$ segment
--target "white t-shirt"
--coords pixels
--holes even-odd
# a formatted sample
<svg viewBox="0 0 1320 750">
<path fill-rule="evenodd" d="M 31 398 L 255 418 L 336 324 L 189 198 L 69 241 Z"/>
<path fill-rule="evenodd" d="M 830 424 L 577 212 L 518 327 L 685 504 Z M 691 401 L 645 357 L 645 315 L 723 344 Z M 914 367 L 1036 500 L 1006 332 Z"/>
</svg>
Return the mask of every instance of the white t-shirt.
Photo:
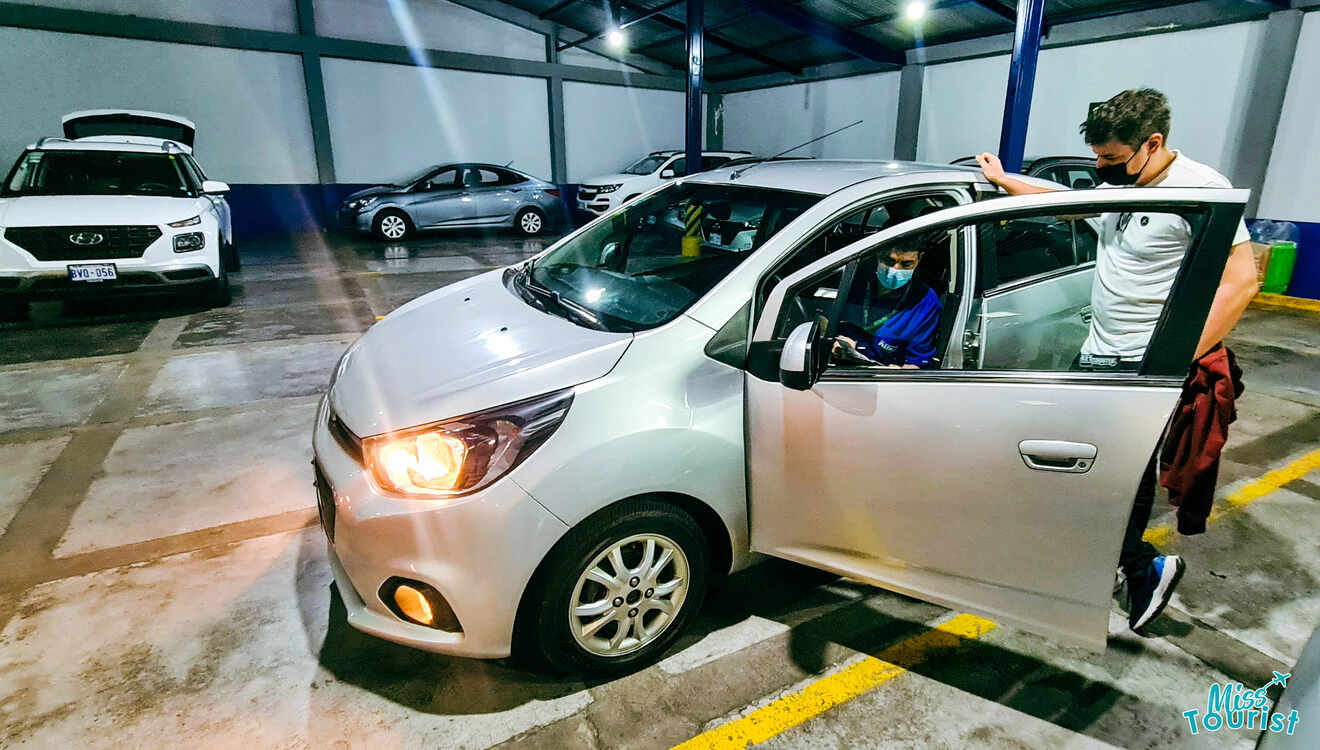
<svg viewBox="0 0 1320 750">
<path fill-rule="evenodd" d="M 1140 360 L 1143 356 L 1192 238 L 1190 224 L 1175 213 L 1106 213 L 1087 221 L 1098 234 L 1096 270 L 1091 293 L 1092 318 L 1089 334 L 1081 349 L 1083 356 Z M 1229 180 L 1213 169 L 1175 151 L 1173 160 L 1161 176 L 1144 187 L 1199 187 L 1230 188 Z M 1251 239 L 1243 222 L 1239 222 L 1233 241 L 1234 246 Z M 1101 188 L 1115 187 L 1104 183 Z"/>
</svg>

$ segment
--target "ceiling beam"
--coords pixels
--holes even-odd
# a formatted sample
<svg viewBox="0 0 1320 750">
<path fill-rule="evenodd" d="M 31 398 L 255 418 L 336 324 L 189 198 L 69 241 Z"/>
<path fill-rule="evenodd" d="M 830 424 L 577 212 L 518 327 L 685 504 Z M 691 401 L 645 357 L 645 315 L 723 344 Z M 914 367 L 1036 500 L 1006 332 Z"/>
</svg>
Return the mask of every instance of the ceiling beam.
<svg viewBox="0 0 1320 750">
<path fill-rule="evenodd" d="M 713 33 L 706 33 L 708 41 L 726 49 L 780 71 L 795 75 L 801 73 L 800 69 L 763 54 L 756 50 L 745 46 L 722 35 Z M 681 30 L 686 34 L 686 22 L 674 18 L 664 13 L 655 16 L 649 20 L 660 23 L 676 30 Z M 636 12 L 645 13 L 649 9 L 626 2 L 621 2 L 620 6 Z"/>
<path fill-rule="evenodd" d="M 551 7 L 539 13 L 537 17 L 542 20 L 548 19 L 563 10 L 579 1 L 580 0 L 564 0 L 561 2 L 557 3 Z"/>
<path fill-rule="evenodd" d="M 991 12 L 1012 24 L 1016 25 L 1016 10 L 1008 8 L 996 0 L 972 0 L 974 4 L 986 10 Z"/>
<path fill-rule="evenodd" d="M 778 22 L 801 33 L 826 41 L 859 57 L 876 62 L 886 63 L 898 67 L 903 65 L 905 60 L 903 52 L 885 46 L 852 30 L 841 27 L 817 17 L 795 6 L 769 0 L 737 0 L 744 6 L 758 10 Z"/>
<path fill-rule="evenodd" d="M 615 28 L 608 28 L 594 34 L 590 34 L 573 42 L 561 45 L 556 49 L 561 52 L 607 35 L 616 28 L 620 31 L 638 23 L 652 18 L 677 5 L 686 2 L 686 0 L 670 0 L 670 1 L 654 9 L 647 13 L 618 24 Z"/>
</svg>

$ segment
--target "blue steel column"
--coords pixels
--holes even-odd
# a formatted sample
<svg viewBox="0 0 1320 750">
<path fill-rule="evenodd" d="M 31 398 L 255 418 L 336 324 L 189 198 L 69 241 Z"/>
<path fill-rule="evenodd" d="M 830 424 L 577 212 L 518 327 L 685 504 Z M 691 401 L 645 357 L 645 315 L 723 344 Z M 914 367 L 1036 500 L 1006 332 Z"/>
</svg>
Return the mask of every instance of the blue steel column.
<svg viewBox="0 0 1320 750">
<path fill-rule="evenodd" d="M 700 171 L 703 136 L 703 104 L 702 97 L 704 58 L 704 0 L 687 0 L 686 11 L 687 58 L 686 110 L 685 119 L 685 146 L 687 170 L 689 174 Z"/>
<path fill-rule="evenodd" d="M 1045 0 L 1018 0 L 1015 37 L 1004 110 L 999 155 L 1006 172 L 1012 174 L 1021 171 L 1036 69 L 1042 34 Z"/>
</svg>

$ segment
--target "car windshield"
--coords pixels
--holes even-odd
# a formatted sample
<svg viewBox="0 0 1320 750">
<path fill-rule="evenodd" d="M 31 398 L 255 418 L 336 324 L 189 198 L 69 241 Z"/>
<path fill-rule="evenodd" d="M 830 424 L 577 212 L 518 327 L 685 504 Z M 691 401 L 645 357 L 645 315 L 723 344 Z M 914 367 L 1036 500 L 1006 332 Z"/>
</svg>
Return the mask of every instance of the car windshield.
<svg viewBox="0 0 1320 750">
<path fill-rule="evenodd" d="M 623 173 L 635 175 L 648 175 L 653 173 L 671 157 L 667 156 L 647 156 L 623 170 Z"/>
<path fill-rule="evenodd" d="M 400 179 L 390 183 L 397 187 L 409 187 L 438 168 L 435 166 L 429 166 L 417 171 L 413 172 Z"/>
<path fill-rule="evenodd" d="M 20 157 L 4 186 L 4 196 L 34 195 L 144 195 L 178 197 L 193 196 L 195 189 L 175 154 L 89 150 L 32 150 Z"/>
<path fill-rule="evenodd" d="M 616 331 L 640 331 L 667 323 L 710 290 L 775 233 L 820 199 L 817 195 L 741 186 L 688 183 L 675 184 L 604 218 L 580 233 L 510 278 L 511 287 L 530 304 L 587 326 Z"/>
</svg>

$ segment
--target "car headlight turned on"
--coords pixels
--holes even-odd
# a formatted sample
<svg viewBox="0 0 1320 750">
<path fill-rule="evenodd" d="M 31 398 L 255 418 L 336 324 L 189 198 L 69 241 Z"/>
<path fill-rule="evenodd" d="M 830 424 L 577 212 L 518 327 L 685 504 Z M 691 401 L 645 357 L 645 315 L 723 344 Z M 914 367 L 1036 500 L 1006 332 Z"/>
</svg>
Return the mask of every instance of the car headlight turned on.
<svg viewBox="0 0 1320 750">
<path fill-rule="evenodd" d="M 205 245 L 205 238 L 203 234 L 198 232 L 182 234 L 174 236 L 174 253 L 181 253 L 190 252 L 203 249 Z"/>
<path fill-rule="evenodd" d="M 364 439 L 362 443 L 364 460 L 372 481 L 383 493 L 406 497 L 442 499 L 461 496 L 479 490 L 510 471 L 550 437 L 566 416 L 572 400 L 572 389 L 567 389 L 463 417 Z"/>
</svg>

